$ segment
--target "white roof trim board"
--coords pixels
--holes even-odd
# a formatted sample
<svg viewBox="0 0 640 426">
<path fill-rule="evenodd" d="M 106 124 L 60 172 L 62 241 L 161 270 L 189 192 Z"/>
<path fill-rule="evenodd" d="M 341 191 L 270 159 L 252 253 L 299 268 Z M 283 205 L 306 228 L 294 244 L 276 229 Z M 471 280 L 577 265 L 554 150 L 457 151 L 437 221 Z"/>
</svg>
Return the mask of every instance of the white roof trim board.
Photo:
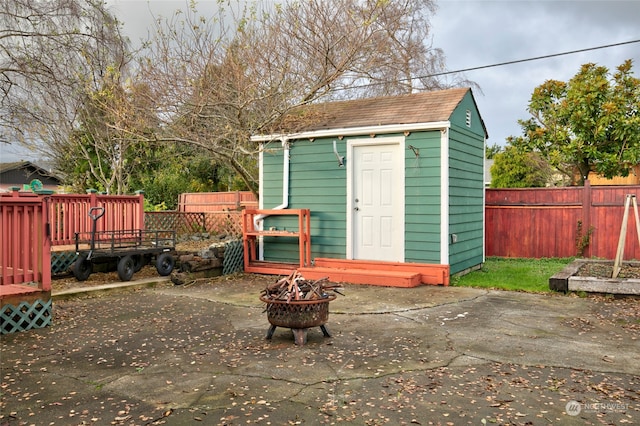
<svg viewBox="0 0 640 426">
<path fill-rule="evenodd" d="M 378 134 L 399 133 L 407 131 L 435 130 L 446 129 L 450 128 L 450 121 L 438 121 L 440 122 L 415 123 L 396 125 L 370 126 L 335 129 L 327 129 L 287 134 L 255 135 L 249 139 L 253 142 L 267 142 L 284 139 L 293 140 L 297 139 L 318 138 L 340 136 L 349 136 Z"/>
</svg>

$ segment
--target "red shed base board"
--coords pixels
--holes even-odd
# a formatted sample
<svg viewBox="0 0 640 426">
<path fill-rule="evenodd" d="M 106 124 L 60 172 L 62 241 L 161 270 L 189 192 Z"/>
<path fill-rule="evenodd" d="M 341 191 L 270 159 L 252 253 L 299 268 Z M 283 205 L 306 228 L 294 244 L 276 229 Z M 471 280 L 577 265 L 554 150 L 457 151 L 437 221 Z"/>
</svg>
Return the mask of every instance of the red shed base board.
<svg viewBox="0 0 640 426">
<path fill-rule="evenodd" d="M 415 287 L 422 284 L 439 285 L 449 286 L 450 270 L 448 265 L 372 261 L 316 258 L 314 267 L 297 268 L 299 272 L 307 279 L 311 280 L 325 278 L 332 282 L 342 282 L 354 284 L 364 284 L 397 287 Z"/>
</svg>

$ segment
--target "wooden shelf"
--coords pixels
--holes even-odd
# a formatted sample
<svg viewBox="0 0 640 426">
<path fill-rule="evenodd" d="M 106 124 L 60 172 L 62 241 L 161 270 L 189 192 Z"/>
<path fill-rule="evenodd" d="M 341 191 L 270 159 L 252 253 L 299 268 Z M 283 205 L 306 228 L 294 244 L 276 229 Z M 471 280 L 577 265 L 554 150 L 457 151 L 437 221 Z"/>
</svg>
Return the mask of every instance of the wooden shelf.
<svg viewBox="0 0 640 426">
<path fill-rule="evenodd" d="M 267 274 L 282 274 L 294 270 L 297 266 L 301 267 L 310 266 L 311 262 L 310 219 L 310 209 L 304 209 L 266 210 L 247 209 L 243 210 L 242 219 L 244 254 L 244 268 L 245 272 Z M 297 238 L 299 247 L 299 260 L 298 265 L 294 264 L 284 264 L 281 262 L 275 262 L 261 261 L 257 259 L 257 243 L 259 237 L 284 237 Z M 298 216 L 298 228 L 296 231 L 286 230 L 262 230 L 256 229 L 255 222 L 256 216 L 264 217 L 269 216 Z M 287 265 L 289 269 L 284 269 L 282 265 Z"/>
<path fill-rule="evenodd" d="M 253 231 L 245 233 L 247 236 L 251 236 L 255 237 L 260 236 L 283 237 L 297 237 L 301 234 L 299 232 L 285 231 Z"/>
</svg>

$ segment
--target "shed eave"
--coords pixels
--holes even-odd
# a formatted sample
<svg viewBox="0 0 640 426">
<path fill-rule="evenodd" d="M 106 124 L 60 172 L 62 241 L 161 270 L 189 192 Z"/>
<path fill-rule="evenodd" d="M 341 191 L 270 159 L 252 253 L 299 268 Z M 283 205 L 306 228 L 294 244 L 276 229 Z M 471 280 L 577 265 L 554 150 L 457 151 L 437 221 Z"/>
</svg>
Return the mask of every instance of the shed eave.
<svg viewBox="0 0 640 426">
<path fill-rule="evenodd" d="M 250 141 L 255 142 L 267 142 L 285 139 L 290 140 L 339 136 L 349 136 L 379 134 L 399 133 L 411 131 L 441 130 L 450 128 L 450 121 L 440 121 L 438 122 L 416 123 L 404 124 L 382 125 L 347 128 L 317 130 L 286 134 L 280 134 L 258 135 L 251 136 Z"/>
</svg>

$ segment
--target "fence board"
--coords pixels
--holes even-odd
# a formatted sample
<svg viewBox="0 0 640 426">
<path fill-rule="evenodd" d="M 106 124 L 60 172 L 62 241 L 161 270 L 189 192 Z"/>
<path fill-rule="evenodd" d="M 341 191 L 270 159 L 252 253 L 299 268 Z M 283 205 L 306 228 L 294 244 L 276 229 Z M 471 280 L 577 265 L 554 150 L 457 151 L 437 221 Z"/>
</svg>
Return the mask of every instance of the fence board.
<svg viewBox="0 0 640 426">
<path fill-rule="evenodd" d="M 142 194 L 136 195 L 105 195 L 93 193 L 87 194 L 54 194 L 46 197 L 48 201 L 48 217 L 50 224 L 51 242 L 54 246 L 74 244 L 75 240 L 75 233 L 83 233 L 90 232 L 92 228 L 92 221 L 88 214 L 91 207 L 102 207 L 106 210 L 104 216 L 97 221 L 96 231 L 137 230 L 144 229 L 144 199 Z"/>
<path fill-rule="evenodd" d="M 485 200 L 485 248 L 487 256 L 534 258 L 553 257 L 569 257 L 576 256 L 578 252 L 578 223 L 581 223 L 583 235 L 593 229 L 589 244 L 582 256 L 610 259 L 615 257 L 623 214 L 626 194 L 640 195 L 640 186 L 611 186 L 593 187 L 587 182 L 584 187 L 507 189 L 487 189 Z M 640 249 L 635 226 L 635 219 L 630 219 L 623 259 L 640 259 Z"/>
<path fill-rule="evenodd" d="M 184 193 L 179 195 L 178 211 L 185 212 L 208 212 L 234 210 L 239 210 L 246 207 L 251 208 L 257 208 L 258 202 L 254 194 L 249 191 L 236 191 L 232 192 L 220 192 L 198 193 Z"/>
</svg>

